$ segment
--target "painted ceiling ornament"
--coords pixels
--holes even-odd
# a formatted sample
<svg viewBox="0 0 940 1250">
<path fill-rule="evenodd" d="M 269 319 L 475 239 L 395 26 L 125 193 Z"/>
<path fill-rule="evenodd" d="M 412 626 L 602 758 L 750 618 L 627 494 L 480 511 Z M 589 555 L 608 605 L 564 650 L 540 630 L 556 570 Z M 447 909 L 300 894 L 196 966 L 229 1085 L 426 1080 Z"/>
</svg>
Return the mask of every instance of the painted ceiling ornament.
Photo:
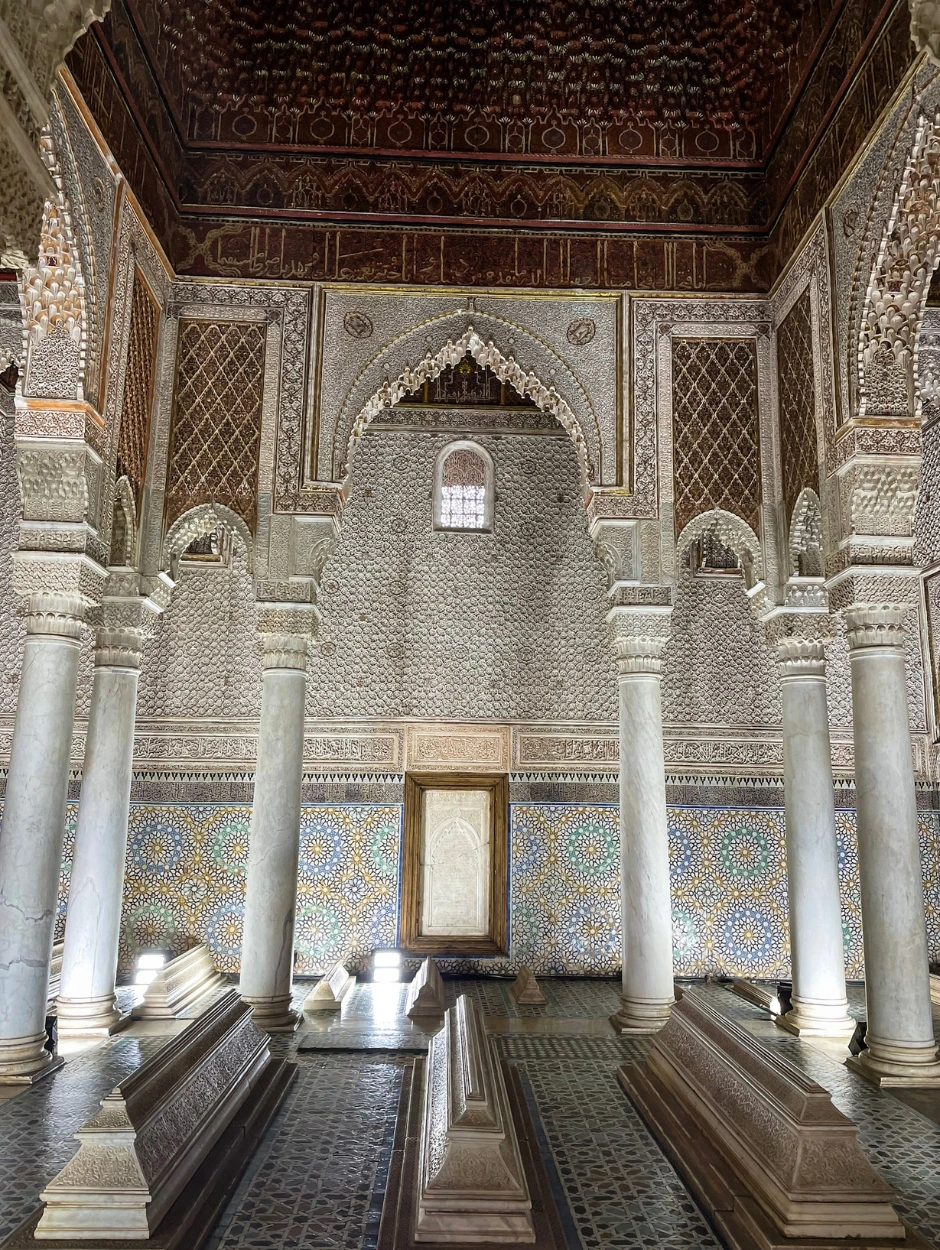
<svg viewBox="0 0 940 1250">
<path fill-rule="evenodd" d="M 352 338 L 362 340 L 367 339 L 372 336 L 374 327 L 370 318 L 365 314 L 359 311 L 350 311 L 345 315 L 343 323 L 345 332 Z"/>
<path fill-rule="evenodd" d="M 572 320 L 567 329 L 567 339 L 573 346 L 586 346 L 594 339 L 596 332 L 595 322 L 590 318 L 586 317 Z"/>
</svg>

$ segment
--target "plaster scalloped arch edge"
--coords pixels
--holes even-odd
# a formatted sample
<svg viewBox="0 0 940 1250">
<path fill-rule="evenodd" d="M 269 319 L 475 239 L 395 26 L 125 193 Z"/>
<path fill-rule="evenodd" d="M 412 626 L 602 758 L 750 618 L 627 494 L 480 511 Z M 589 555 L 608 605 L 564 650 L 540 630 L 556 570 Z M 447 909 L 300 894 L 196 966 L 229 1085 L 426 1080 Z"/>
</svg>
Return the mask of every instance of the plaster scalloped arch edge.
<svg viewBox="0 0 940 1250">
<path fill-rule="evenodd" d="M 600 427 L 587 391 L 562 357 L 546 342 L 518 323 L 479 311 L 463 310 L 434 317 L 410 327 L 384 345 L 358 373 L 341 404 L 332 440 L 332 459 L 336 480 L 348 481 L 356 446 L 376 413 L 393 406 L 409 391 L 469 354 L 534 401 L 539 408 L 555 416 L 575 445 L 585 494 L 591 485 L 600 485 L 600 467 L 604 454 Z M 542 373 L 546 364 L 563 372 L 577 398 L 575 407 L 557 390 L 554 381 L 545 386 L 535 368 L 523 368 L 513 352 L 504 353 L 491 336 L 485 339 L 478 328 L 489 325 L 520 336 L 543 356 Z M 455 321 L 464 326 L 462 334 L 449 336 L 433 356 L 429 347 L 416 365 L 403 358 L 408 343 L 420 334 L 426 337 L 437 327 Z M 389 357 L 395 359 L 396 377 L 390 377 Z"/>
<path fill-rule="evenodd" d="M 163 541 L 162 556 L 162 569 L 168 572 L 175 582 L 178 571 L 179 559 L 188 546 L 197 538 L 217 528 L 225 528 L 245 550 L 248 572 L 252 571 L 254 559 L 254 540 L 246 523 L 238 514 L 224 505 L 217 503 L 207 503 L 193 507 L 182 514 L 168 530 Z"/>
<path fill-rule="evenodd" d="M 754 585 L 762 584 L 763 577 L 763 558 L 760 540 L 755 532 L 742 518 L 722 509 L 713 509 L 699 514 L 688 522 L 679 535 L 676 542 L 677 562 L 681 562 L 682 557 L 692 544 L 706 533 L 714 532 L 722 543 L 749 565 L 749 581 Z"/>
</svg>

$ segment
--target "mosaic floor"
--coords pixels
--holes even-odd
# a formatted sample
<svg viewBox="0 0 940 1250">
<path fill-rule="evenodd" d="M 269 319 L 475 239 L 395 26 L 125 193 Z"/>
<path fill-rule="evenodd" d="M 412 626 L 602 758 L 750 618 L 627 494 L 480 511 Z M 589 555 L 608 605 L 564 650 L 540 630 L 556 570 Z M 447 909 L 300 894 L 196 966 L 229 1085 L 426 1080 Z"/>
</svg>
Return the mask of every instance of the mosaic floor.
<svg viewBox="0 0 940 1250">
<path fill-rule="evenodd" d="M 614 1037 L 605 1020 L 619 1000 L 615 981 L 543 981 L 546 1007 L 519 1007 L 508 993 L 509 982 L 479 979 L 445 983 L 449 1001 L 461 992 L 472 994 L 481 1005 L 501 1056 L 517 1066 L 570 1250 L 718 1250 L 719 1242 L 615 1081 L 616 1067 L 626 1060 L 643 1058 L 648 1042 Z M 404 987 L 359 985 L 338 1014 L 307 1019 L 296 1035 L 274 1039 L 273 1049 L 297 1059 L 299 1076 L 208 1243 L 210 1250 L 375 1250 L 403 1068 L 410 1054 L 427 1048 L 429 1031 L 402 1017 Z M 37 1206 L 38 1192 L 74 1152 L 73 1134 L 110 1088 L 184 1025 L 167 1021 L 163 1035 L 151 1034 L 142 1026 L 71 1059 L 60 1072 L 0 1104 L 0 1238 Z M 898 1204 L 906 1219 L 940 1249 L 940 1126 L 842 1067 L 838 1056 L 777 1030 L 761 1011 L 716 985 L 707 989 L 726 1012 L 832 1092 L 835 1104 L 859 1124 L 862 1144 L 899 1195 Z M 311 983 L 299 983 L 296 998 L 301 1004 Z M 861 1010 L 862 998 L 853 987 L 853 1007 Z"/>
</svg>

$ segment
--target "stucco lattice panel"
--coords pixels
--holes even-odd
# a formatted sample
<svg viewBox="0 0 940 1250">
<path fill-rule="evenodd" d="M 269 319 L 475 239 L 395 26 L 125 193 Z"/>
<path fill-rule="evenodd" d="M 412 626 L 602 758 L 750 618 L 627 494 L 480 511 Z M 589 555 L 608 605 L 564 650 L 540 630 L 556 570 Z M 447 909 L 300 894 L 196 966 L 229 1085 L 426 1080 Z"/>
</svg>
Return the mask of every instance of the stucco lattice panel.
<svg viewBox="0 0 940 1250">
<path fill-rule="evenodd" d="M 777 355 L 780 423 L 780 439 L 785 509 L 787 520 L 791 519 L 797 498 L 803 489 L 808 487 L 819 493 L 819 475 L 816 427 L 812 330 L 809 289 L 805 289 L 779 327 L 777 335 Z"/>
<path fill-rule="evenodd" d="M 675 339 L 673 346 L 673 380 L 675 508 L 676 534 L 700 512 L 720 508 L 740 516 L 760 535 L 760 460 L 756 348 L 752 339 Z"/>
<path fill-rule="evenodd" d="M 924 566 L 940 560 L 940 420 L 923 428 L 922 441 L 923 455 L 921 485 L 916 507 L 914 526 L 915 541 L 914 558 L 915 563 Z"/>
<path fill-rule="evenodd" d="M 308 680 L 307 714 L 316 718 L 373 717 L 617 720 L 616 666 L 605 634 L 606 582 L 586 534 L 576 455 L 567 437 L 480 436 L 476 441 L 494 457 L 496 502 L 493 533 L 447 533 L 432 530 L 432 491 L 436 456 L 450 440 L 447 436 L 383 431 L 362 439 L 353 462 L 351 493 L 338 546 L 324 573 L 319 603 L 323 616 Z"/>
<path fill-rule="evenodd" d="M 20 498 L 15 462 L 13 395 L 0 387 L 0 657 L 0 711 L 11 715 L 16 708 L 25 634 L 25 621 L 19 610 L 20 601 L 12 586 L 12 551 L 17 547 Z"/>
<path fill-rule="evenodd" d="M 682 724 L 779 725 L 781 714 L 778 680 L 770 648 L 745 596 L 742 577 L 694 577 L 685 569 L 677 584 L 670 639 L 666 647 L 663 674 L 663 712 L 666 722 Z"/>
<path fill-rule="evenodd" d="M 233 552 L 231 568 L 183 565 L 179 582 L 158 627 L 156 638 L 145 651 L 140 675 L 138 716 L 158 716 L 194 719 L 257 716 L 260 708 L 261 667 L 255 622 L 254 587 L 242 553 Z"/>
<path fill-rule="evenodd" d="M 130 481 L 139 515 L 145 477 L 159 314 L 159 310 L 140 273 L 135 270 L 133 282 L 131 319 L 118 442 L 116 476 L 126 475 Z"/>
<path fill-rule="evenodd" d="M 256 517 L 264 371 L 265 325 L 259 322 L 235 322 L 217 323 L 193 319 L 180 322 L 176 387 L 167 488 L 167 526 L 192 507 L 209 502 L 225 504 L 242 517 L 253 531 Z"/>
</svg>

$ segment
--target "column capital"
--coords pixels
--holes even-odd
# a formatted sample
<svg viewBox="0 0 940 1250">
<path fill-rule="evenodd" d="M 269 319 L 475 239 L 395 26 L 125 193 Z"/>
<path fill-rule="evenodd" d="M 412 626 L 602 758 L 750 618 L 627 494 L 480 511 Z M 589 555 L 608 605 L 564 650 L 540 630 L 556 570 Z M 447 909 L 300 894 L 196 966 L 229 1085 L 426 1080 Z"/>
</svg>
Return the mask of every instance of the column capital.
<svg viewBox="0 0 940 1250">
<path fill-rule="evenodd" d="M 663 656 L 667 639 L 644 636 L 622 636 L 614 639 L 614 647 L 618 665 L 620 677 L 641 674 L 661 676 Z"/>
<path fill-rule="evenodd" d="M 765 620 L 765 634 L 768 644 L 774 651 L 781 679 L 794 678 L 825 678 L 826 645 L 834 633 L 832 620 L 827 612 L 793 611 L 783 608 L 773 611 Z"/>
<path fill-rule="evenodd" d="M 168 598 L 159 593 L 155 595 L 142 593 L 141 576 L 134 570 L 115 569 L 109 571 L 100 606 L 92 614 L 97 625 L 95 659 L 96 666 L 136 669 L 140 667 L 144 645 L 155 637 L 157 621 L 165 606 Z"/>
<path fill-rule="evenodd" d="M 65 593 L 40 591 L 29 594 L 27 613 L 27 634 L 31 636 L 57 636 L 74 640 L 81 640 L 85 621 L 86 604 L 80 595 Z"/>
<path fill-rule="evenodd" d="M 620 677 L 643 674 L 657 676 L 661 674 L 664 650 L 669 637 L 671 624 L 671 595 L 669 587 L 632 587 L 624 589 L 663 591 L 669 593 L 669 606 L 652 606 L 648 604 L 617 605 L 611 608 L 606 617 L 610 638 L 617 658 Z"/>
<path fill-rule="evenodd" d="M 880 604 L 855 604 L 843 609 L 847 640 L 850 651 L 857 651 L 869 648 L 903 648 L 906 634 L 904 626 L 905 605 L 884 603 Z"/>
<path fill-rule="evenodd" d="M 262 654 L 262 669 L 291 669 L 305 672 L 310 642 L 315 636 L 321 619 L 319 611 L 311 603 L 258 603 L 257 624 Z"/>
<path fill-rule="evenodd" d="M 27 600 L 27 631 L 31 634 L 58 635 L 75 639 L 80 638 L 88 610 L 99 602 L 106 575 L 105 569 L 83 553 L 50 552 L 17 550 L 12 554 L 14 590 Z"/>
</svg>

